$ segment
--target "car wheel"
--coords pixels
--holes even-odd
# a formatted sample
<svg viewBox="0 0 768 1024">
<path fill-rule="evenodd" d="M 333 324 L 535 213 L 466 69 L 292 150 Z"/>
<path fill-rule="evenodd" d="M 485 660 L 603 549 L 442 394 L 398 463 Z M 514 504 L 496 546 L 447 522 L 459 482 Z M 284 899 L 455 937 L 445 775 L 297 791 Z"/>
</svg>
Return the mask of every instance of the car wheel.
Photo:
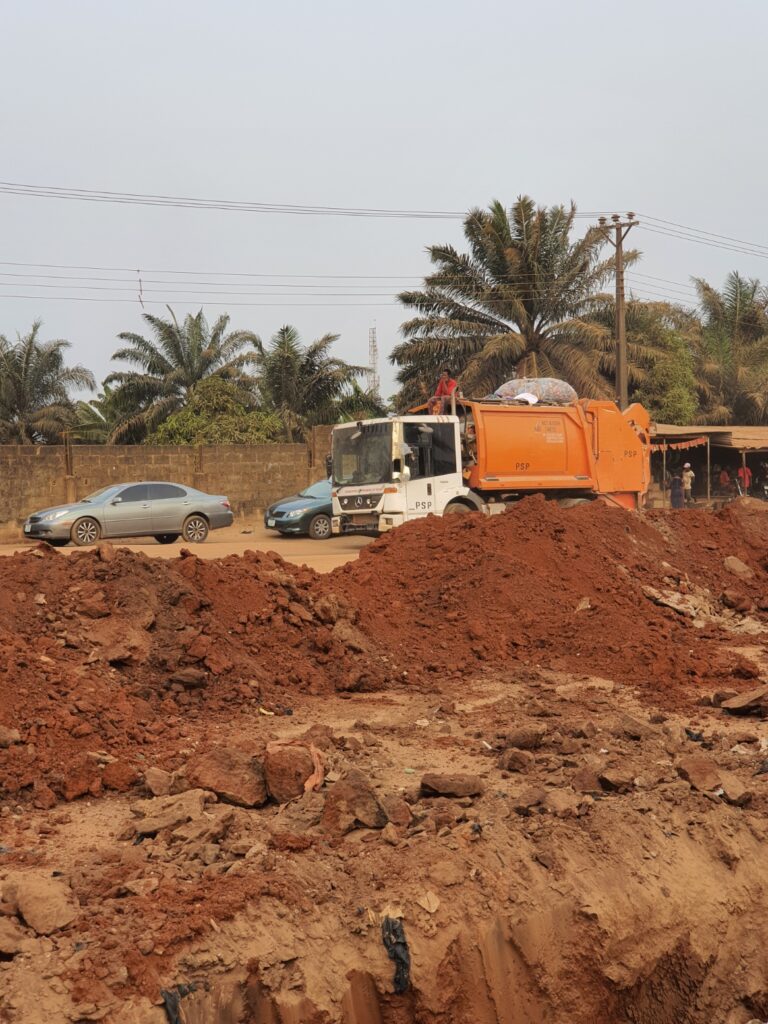
<svg viewBox="0 0 768 1024">
<path fill-rule="evenodd" d="M 49 546 L 56 547 L 61 547 L 65 546 L 69 543 L 68 539 L 59 538 L 55 539 L 49 539 L 45 541 Z"/>
<path fill-rule="evenodd" d="M 209 531 L 208 523 L 204 516 L 197 514 L 193 514 L 188 517 L 183 524 L 182 535 L 187 542 L 196 543 L 201 543 L 205 541 Z"/>
<path fill-rule="evenodd" d="M 331 520 L 329 516 L 324 514 L 319 514 L 314 516 L 309 525 L 308 533 L 311 538 L 317 540 L 323 540 L 328 539 L 331 535 Z"/>
<path fill-rule="evenodd" d="M 89 517 L 85 517 L 75 522 L 71 530 L 71 540 L 78 546 L 85 546 L 95 543 L 100 538 L 101 532 L 100 524 L 93 518 Z"/>
<path fill-rule="evenodd" d="M 161 544 L 170 544 L 174 543 L 178 539 L 179 535 L 175 533 L 167 534 L 155 535 L 156 541 Z"/>
</svg>

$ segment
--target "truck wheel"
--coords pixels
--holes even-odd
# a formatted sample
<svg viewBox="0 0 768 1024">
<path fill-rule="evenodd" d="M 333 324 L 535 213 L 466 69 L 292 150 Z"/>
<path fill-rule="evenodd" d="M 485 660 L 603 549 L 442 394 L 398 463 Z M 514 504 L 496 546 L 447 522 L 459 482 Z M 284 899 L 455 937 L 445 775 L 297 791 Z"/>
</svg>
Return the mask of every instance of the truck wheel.
<svg viewBox="0 0 768 1024">
<path fill-rule="evenodd" d="M 591 499 L 583 498 L 565 498 L 557 500 L 559 507 L 567 509 L 590 503 Z"/>
<path fill-rule="evenodd" d="M 472 509 L 466 505 L 460 502 L 453 502 L 448 504 L 443 513 L 443 515 L 462 515 L 471 513 Z"/>
<path fill-rule="evenodd" d="M 311 521 L 309 525 L 308 532 L 310 538 L 317 540 L 323 540 L 328 539 L 331 535 L 331 522 L 330 517 L 324 514 L 317 514 Z"/>
<path fill-rule="evenodd" d="M 85 546 L 95 543 L 99 539 L 101 532 L 100 524 L 94 518 L 88 517 L 84 517 L 75 522 L 71 530 L 71 540 L 78 546 Z"/>
</svg>

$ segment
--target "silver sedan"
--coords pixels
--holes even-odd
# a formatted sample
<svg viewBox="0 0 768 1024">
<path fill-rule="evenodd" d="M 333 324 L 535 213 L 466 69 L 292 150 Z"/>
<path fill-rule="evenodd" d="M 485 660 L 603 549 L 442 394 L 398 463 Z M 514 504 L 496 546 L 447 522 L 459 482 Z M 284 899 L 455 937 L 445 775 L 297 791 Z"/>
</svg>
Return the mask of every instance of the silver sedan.
<svg viewBox="0 0 768 1024">
<path fill-rule="evenodd" d="M 190 487 L 168 482 L 141 482 L 113 485 L 100 489 L 79 501 L 42 510 L 29 516 L 23 526 L 25 538 L 45 541 L 55 546 L 63 546 L 71 541 L 78 546 L 93 544 L 101 538 L 152 536 L 160 543 L 173 543 L 181 536 L 188 542 L 204 542 L 210 530 L 232 525 L 234 518 L 228 497 L 221 495 L 210 495 Z"/>
</svg>

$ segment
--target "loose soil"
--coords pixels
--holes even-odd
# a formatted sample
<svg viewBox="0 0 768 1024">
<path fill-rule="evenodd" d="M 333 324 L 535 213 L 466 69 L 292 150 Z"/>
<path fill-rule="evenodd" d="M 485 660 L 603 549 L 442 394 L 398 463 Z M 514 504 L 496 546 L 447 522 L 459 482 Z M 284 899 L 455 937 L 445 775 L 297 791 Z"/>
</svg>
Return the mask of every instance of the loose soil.
<svg viewBox="0 0 768 1024">
<path fill-rule="evenodd" d="M 65 556 L 44 546 L 0 560 L 0 1021 L 22 1022 L 105 1020 L 116 1024 L 188 1022 L 482 1022 L 590 1024 L 744 1023 L 768 1017 L 764 913 L 768 735 L 759 700 L 749 717 L 735 717 L 712 703 L 765 683 L 768 618 L 768 516 L 762 503 L 743 501 L 721 511 L 633 514 L 597 503 L 568 510 L 530 498 L 501 516 L 421 520 L 364 547 L 357 560 L 322 576 L 264 551 L 205 561 L 184 550 L 171 561 L 105 545 Z M 411 960 L 407 988 L 398 993 L 381 930 L 385 918 L 401 923 Z"/>
</svg>

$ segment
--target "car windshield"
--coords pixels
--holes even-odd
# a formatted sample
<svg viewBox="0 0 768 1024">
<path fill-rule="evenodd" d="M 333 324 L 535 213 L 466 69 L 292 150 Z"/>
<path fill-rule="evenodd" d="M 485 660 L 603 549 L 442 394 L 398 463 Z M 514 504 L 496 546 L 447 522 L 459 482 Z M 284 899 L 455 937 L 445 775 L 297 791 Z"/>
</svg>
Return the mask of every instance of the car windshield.
<svg viewBox="0 0 768 1024">
<path fill-rule="evenodd" d="M 110 485 L 94 492 L 79 500 L 89 503 L 117 489 L 117 485 Z"/>
<path fill-rule="evenodd" d="M 333 482 L 338 486 L 352 485 L 383 484 L 391 481 L 392 467 L 392 424 L 374 422 L 333 429 Z"/>
<path fill-rule="evenodd" d="M 300 492 L 300 497 L 304 497 L 314 499 L 330 499 L 331 493 L 331 485 L 329 480 L 323 480 L 314 484 Z"/>
</svg>

